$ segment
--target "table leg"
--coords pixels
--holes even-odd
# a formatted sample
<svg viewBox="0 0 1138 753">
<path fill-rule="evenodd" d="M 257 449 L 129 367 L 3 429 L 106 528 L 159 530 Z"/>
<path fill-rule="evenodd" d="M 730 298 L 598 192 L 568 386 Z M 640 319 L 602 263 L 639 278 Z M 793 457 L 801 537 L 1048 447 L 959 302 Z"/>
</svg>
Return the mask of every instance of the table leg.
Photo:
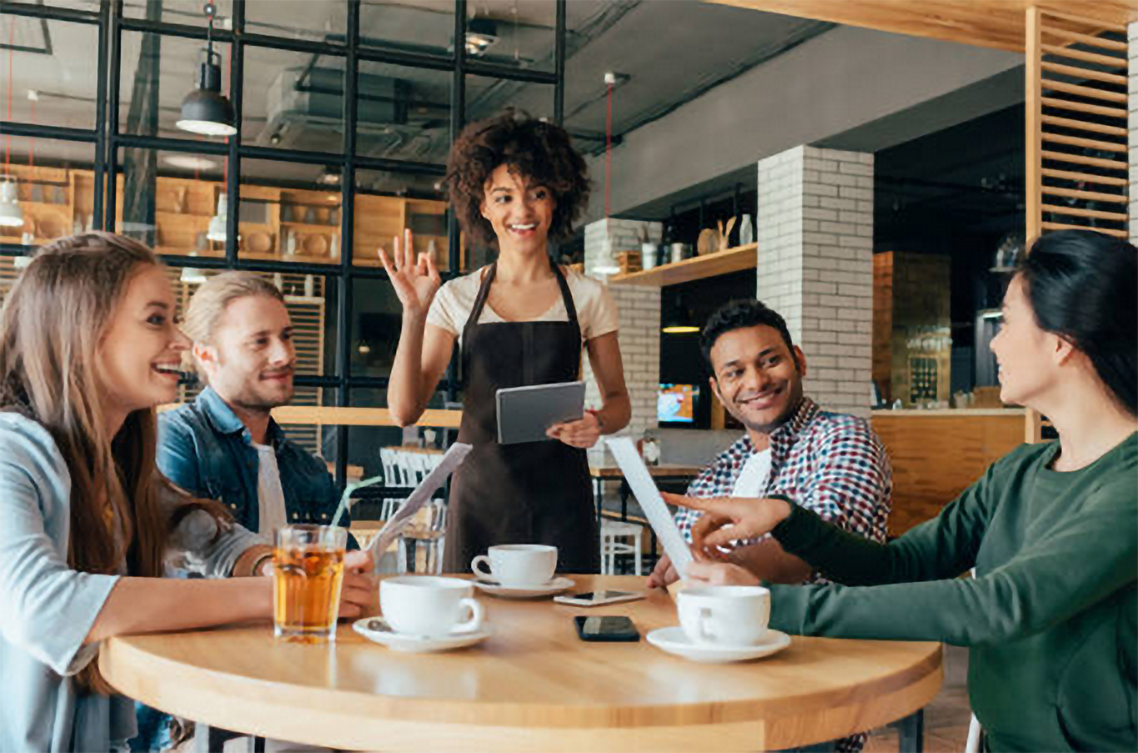
<svg viewBox="0 0 1138 753">
<path fill-rule="evenodd" d="M 225 742 L 237 738 L 244 738 L 246 749 L 250 753 L 265 753 L 265 737 L 249 736 L 243 734 L 221 729 L 200 723 L 196 723 L 194 735 L 194 753 L 221 753 L 224 748 Z"/>
<path fill-rule="evenodd" d="M 923 708 L 912 714 L 894 723 L 899 733 L 899 752 L 904 753 L 924 753 L 924 725 Z"/>
</svg>

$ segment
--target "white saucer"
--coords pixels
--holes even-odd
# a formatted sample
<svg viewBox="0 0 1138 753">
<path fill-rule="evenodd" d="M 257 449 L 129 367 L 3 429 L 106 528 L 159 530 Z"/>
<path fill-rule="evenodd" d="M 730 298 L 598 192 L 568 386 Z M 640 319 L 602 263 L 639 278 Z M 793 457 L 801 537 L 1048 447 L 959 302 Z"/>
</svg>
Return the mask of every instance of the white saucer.
<svg viewBox="0 0 1138 753">
<path fill-rule="evenodd" d="M 481 578 L 476 576 L 473 582 L 476 587 L 490 595 L 505 598 L 519 599 L 544 597 L 560 593 L 574 586 L 574 581 L 566 577 L 556 577 L 546 583 L 534 586 L 506 586 L 496 581 Z"/>
<path fill-rule="evenodd" d="M 447 636 L 439 638 L 433 638 L 396 633 L 380 618 L 363 618 L 353 623 L 353 630 L 368 639 L 386 646 L 392 650 L 415 653 L 444 651 L 467 647 L 481 642 L 491 635 L 490 627 L 484 623 L 477 631 L 453 632 Z"/>
<path fill-rule="evenodd" d="M 711 646 L 692 643 L 679 625 L 650 631 L 646 637 L 648 642 L 665 651 L 692 661 L 703 663 L 725 663 L 747 661 L 765 657 L 778 652 L 790 645 L 790 635 L 774 630 L 769 629 L 762 643 L 755 645 L 738 647 L 730 646 Z"/>
</svg>

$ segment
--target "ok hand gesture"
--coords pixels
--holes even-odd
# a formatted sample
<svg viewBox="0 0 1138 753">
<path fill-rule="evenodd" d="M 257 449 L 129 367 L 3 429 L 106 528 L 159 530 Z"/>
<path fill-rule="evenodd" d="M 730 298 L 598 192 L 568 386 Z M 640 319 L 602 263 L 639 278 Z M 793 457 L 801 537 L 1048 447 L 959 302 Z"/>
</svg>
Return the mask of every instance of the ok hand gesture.
<svg viewBox="0 0 1138 753">
<path fill-rule="evenodd" d="M 392 282 L 393 286 L 406 314 L 415 315 L 425 314 L 441 284 L 441 278 L 432 258 L 426 253 L 419 254 L 417 261 L 414 256 L 411 230 L 406 229 L 402 245 L 398 236 L 393 238 L 393 258 L 389 260 L 385 250 L 381 247 L 378 251 L 379 257 Z"/>
</svg>

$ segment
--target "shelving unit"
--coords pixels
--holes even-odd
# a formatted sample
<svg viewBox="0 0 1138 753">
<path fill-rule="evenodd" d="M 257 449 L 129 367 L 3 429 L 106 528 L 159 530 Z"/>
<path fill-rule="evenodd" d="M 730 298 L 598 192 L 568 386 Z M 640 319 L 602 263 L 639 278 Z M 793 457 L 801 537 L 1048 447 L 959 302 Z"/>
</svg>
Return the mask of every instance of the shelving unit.
<svg viewBox="0 0 1138 753">
<path fill-rule="evenodd" d="M 648 270 L 615 275 L 609 279 L 611 284 L 620 284 L 659 287 L 674 285 L 754 268 L 757 266 L 757 243 L 751 243 L 710 254 L 699 256 L 679 262 L 658 266 Z"/>
</svg>

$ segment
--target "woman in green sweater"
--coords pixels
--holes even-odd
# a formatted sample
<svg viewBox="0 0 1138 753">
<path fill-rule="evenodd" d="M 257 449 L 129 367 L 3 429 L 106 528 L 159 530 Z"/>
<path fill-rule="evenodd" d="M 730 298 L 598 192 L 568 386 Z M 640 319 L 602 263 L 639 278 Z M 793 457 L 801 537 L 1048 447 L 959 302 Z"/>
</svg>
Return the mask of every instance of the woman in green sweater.
<svg viewBox="0 0 1138 753">
<path fill-rule="evenodd" d="M 970 648 L 969 689 L 972 708 L 987 732 L 987 746 L 992 751 L 1138 750 L 1136 687 L 1138 676 L 1138 342 L 1138 252 L 1132 244 L 1091 231 L 1055 231 L 1038 239 L 1007 288 L 1003 308 L 1005 324 L 991 345 L 1000 365 L 1001 399 L 1037 410 L 1051 419 L 1059 441 L 1022 446 L 997 462 L 941 514 L 885 546 L 845 533 L 789 499 L 694 499 L 669 495 L 669 501 L 705 512 L 692 532 L 698 560 L 688 571 L 689 578 L 719 584 L 755 584 L 758 578 L 729 561 L 732 542 L 770 533 L 789 552 L 805 560 L 838 585 L 771 586 L 771 627 L 797 634 L 848 638 L 940 641 Z M 975 567 L 975 579 L 957 578 Z"/>
</svg>

